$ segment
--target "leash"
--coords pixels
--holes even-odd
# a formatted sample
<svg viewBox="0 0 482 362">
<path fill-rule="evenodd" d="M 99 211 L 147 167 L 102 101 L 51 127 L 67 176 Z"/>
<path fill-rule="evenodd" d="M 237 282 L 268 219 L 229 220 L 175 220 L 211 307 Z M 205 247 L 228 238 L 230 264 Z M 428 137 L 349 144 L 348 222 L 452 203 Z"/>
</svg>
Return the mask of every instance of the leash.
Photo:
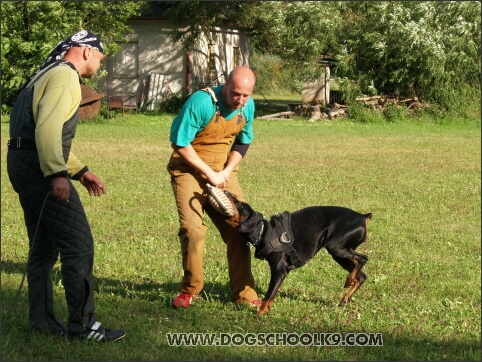
<svg viewBox="0 0 482 362">
<path fill-rule="evenodd" d="M 30 261 L 34 244 L 36 240 L 37 233 L 40 226 L 41 218 L 43 214 L 44 208 L 49 195 L 52 193 L 48 192 L 44 199 L 40 212 L 39 217 L 34 235 L 32 242 L 32 244 L 29 251 L 27 261 L 20 285 L 14 298 L 8 310 L 6 315 L 8 320 L 8 318 L 13 308 L 16 304 L 17 304 L 20 293 L 22 289 L 27 272 L 28 265 Z"/>
</svg>

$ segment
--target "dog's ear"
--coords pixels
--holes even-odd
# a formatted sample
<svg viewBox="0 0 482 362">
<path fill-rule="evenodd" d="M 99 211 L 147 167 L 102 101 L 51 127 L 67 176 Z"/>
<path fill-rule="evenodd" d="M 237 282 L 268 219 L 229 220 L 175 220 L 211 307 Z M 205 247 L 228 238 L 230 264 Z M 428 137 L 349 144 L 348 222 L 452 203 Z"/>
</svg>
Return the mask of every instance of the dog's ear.
<svg viewBox="0 0 482 362">
<path fill-rule="evenodd" d="M 253 230 L 257 229 L 261 224 L 263 220 L 263 216 L 259 213 L 254 211 L 248 204 L 245 210 L 245 214 L 246 216 L 241 223 L 239 227 L 239 231 L 241 232 L 248 233 Z"/>
<path fill-rule="evenodd" d="M 257 247 L 262 237 L 263 233 L 263 227 L 264 219 L 262 214 L 253 210 L 249 208 L 250 212 L 250 216 L 245 219 L 239 226 L 238 230 L 253 246 Z"/>
</svg>

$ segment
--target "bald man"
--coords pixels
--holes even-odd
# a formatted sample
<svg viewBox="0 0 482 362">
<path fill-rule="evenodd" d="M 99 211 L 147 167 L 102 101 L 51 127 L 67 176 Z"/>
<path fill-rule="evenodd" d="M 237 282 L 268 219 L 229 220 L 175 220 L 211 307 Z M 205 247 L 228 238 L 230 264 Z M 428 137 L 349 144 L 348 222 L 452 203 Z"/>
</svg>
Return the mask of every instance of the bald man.
<svg viewBox="0 0 482 362">
<path fill-rule="evenodd" d="M 251 97 L 255 86 L 256 78 L 254 72 L 248 67 L 241 66 L 233 69 L 224 85 L 200 90 L 192 94 L 173 121 L 170 134 L 170 140 L 173 150 L 167 168 L 171 176 L 171 182 L 178 212 L 180 228 L 178 234 L 181 248 L 183 275 L 180 292 L 173 300 L 173 307 L 190 307 L 194 295 L 200 293 L 204 286 L 203 265 L 203 252 L 207 227 L 203 221 L 204 211 L 209 216 L 220 233 L 227 248 L 228 272 L 232 297 L 234 303 L 244 303 L 257 308 L 261 303 L 254 289 L 254 280 L 251 270 L 251 257 L 249 247 L 241 235 L 225 221 L 225 217 L 214 210 L 208 202 L 206 183 L 210 184 L 229 191 L 241 200 L 244 200 L 237 176 L 238 168 L 253 139 L 254 102 Z"/>
<path fill-rule="evenodd" d="M 22 86 L 10 118 L 10 139 L 8 143 L 7 166 L 9 178 L 18 195 L 23 211 L 30 243 L 29 258 L 27 268 L 29 315 L 29 326 L 34 331 L 59 335 L 68 334 L 71 339 L 95 340 L 101 342 L 118 340 L 125 336 L 124 330 L 108 330 L 95 318 L 94 309 L 93 264 L 94 247 L 92 233 L 80 198 L 71 180 L 79 181 L 91 196 L 102 196 L 106 191 L 105 186 L 70 150 L 77 126 L 79 105 L 81 100 L 81 78 L 90 78 L 97 72 L 104 57 L 102 43 L 96 35 L 86 30 L 81 30 L 58 43 L 41 66 Z M 61 321 L 57 319 L 54 312 L 52 283 L 49 275 L 59 256 L 63 282 L 69 315 L 67 331 Z"/>
</svg>

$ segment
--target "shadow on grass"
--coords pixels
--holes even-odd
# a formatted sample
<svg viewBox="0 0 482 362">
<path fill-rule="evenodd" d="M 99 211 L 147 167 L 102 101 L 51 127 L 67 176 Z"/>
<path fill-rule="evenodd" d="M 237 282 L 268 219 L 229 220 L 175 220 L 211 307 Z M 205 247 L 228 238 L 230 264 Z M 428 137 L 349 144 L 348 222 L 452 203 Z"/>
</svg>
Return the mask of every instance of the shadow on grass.
<svg viewBox="0 0 482 362">
<path fill-rule="evenodd" d="M 121 298 L 130 299 L 139 298 L 148 301 L 161 301 L 167 305 L 170 305 L 173 297 L 179 293 L 180 287 L 180 281 L 173 281 L 161 282 L 148 278 L 136 277 L 131 280 L 124 280 L 108 278 L 99 278 L 94 275 L 94 287 L 96 293 L 105 293 L 111 295 L 115 295 Z M 200 294 L 200 298 L 210 301 L 217 301 L 223 303 L 231 303 L 232 299 L 231 292 L 228 284 L 206 281 L 203 290 Z M 280 289 L 277 296 L 288 300 L 318 303 L 321 307 L 326 307 L 332 304 L 332 300 L 315 295 L 307 297 L 301 290 L 299 294 L 292 290 L 288 291 Z M 2 274 L 24 274 L 26 266 L 25 263 L 15 262 L 2 260 L 1 266 Z M 58 262 L 52 270 L 51 275 L 53 285 L 57 285 L 61 284 L 61 278 L 60 265 Z M 13 295 L 15 291 L 11 292 L 8 288 L 3 288 L 2 293 L 5 299 L 13 299 Z M 260 297 L 264 296 L 267 286 L 256 285 L 255 289 Z"/>
<path fill-rule="evenodd" d="M 171 305 L 172 297 L 179 291 L 179 281 L 158 282 L 150 279 L 122 280 L 111 278 L 95 278 L 97 300 L 101 310 L 110 308 L 110 318 L 114 320 L 116 315 L 124 316 L 123 327 L 133 333 L 124 342 L 125 346 L 137 345 L 138 349 L 130 349 L 124 357 L 130 360 L 143 360 L 147 354 L 151 356 L 148 360 L 156 360 L 156 356 L 163 356 L 162 360 L 214 360 L 218 353 L 224 361 L 245 360 L 255 361 L 282 360 L 481 360 L 480 340 L 469 339 L 461 335 L 456 338 L 439 335 L 430 336 L 417 331 L 419 327 L 416 321 L 406 325 L 394 323 L 392 327 L 385 325 L 378 330 L 372 323 L 368 331 L 361 325 L 352 325 L 343 319 L 345 312 L 330 308 L 331 302 L 318 297 L 314 300 L 305 297 L 304 302 L 314 303 L 313 308 L 319 309 L 324 317 L 314 315 L 312 310 L 305 313 L 280 309 L 259 318 L 252 312 L 236 311 L 231 305 L 229 286 L 221 283 L 206 283 L 207 296 L 202 295 L 204 301 L 186 310 L 174 310 Z M 232 322 L 240 327 L 241 334 L 256 333 L 310 334 L 320 336 L 316 338 L 318 345 L 274 346 L 232 346 L 228 348 L 215 346 L 186 348 L 169 346 L 164 335 L 171 331 L 186 332 L 206 332 L 206 326 L 218 333 L 233 333 Z M 5 360 L 11 360 L 9 356 L 22 354 L 25 342 L 41 343 L 42 339 L 50 346 L 57 342 L 53 338 L 28 334 L 25 287 L 13 314 L 6 314 L 6 309 L 12 302 L 17 290 L 16 286 L 2 284 L 2 348 L 7 342 L 9 352 L 4 354 Z M 2 260 L 2 274 L 23 274 L 26 264 Z M 29 355 L 30 360 L 44 360 L 55 357 L 55 348 Z M 363 338 L 351 344 L 336 344 L 352 332 Z M 280 292 L 279 297 L 296 301 L 300 297 L 292 293 Z M 369 332 L 375 335 L 376 346 L 365 346 Z M 90 348 L 78 346 L 83 353 L 97 353 Z M 65 359 L 71 358 L 73 352 L 66 351 Z M 53 273 L 54 283 L 58 277 L 60 273 Z M 323 339 L 329 333 L 337 336 Z M 74 348 L 67 341 L 64 347 Z M 283 308 L 287 308 L 290 303 L 285 302 Z"/>
</svg>

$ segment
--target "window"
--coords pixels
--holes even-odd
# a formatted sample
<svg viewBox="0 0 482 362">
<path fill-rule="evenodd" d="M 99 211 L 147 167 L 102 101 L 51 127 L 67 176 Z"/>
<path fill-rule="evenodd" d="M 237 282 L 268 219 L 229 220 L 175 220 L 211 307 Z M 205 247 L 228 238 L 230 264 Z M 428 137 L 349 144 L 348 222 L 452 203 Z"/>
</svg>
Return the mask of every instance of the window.
<svg viewBox="0 0 482 362">
<path fill-rule="evenodd" d="M 208 81 L 213 81 L 217 77 L 216 73 L 216 69 L 215 56 L 216 56 L 215 51 L 215 47 L 214 43 L 209 45 L 208 64 Z"/>
<path fill-rule="evenodd" d="M 138 42 L 130 42 L 125 44 L 122 50 L 117 53 L 114 57 L 113 68 L 113 77 L 118 78 L 138 78 L 138 69 L 139 59 L 138 61 L 139 49 Z"/>
<path fill-rule="evenodd" d="M 233 47 L 232 67 L 233 69 L 238 66 L 240 65 L 240 51 L 239 47 Z"/>
</svg>

